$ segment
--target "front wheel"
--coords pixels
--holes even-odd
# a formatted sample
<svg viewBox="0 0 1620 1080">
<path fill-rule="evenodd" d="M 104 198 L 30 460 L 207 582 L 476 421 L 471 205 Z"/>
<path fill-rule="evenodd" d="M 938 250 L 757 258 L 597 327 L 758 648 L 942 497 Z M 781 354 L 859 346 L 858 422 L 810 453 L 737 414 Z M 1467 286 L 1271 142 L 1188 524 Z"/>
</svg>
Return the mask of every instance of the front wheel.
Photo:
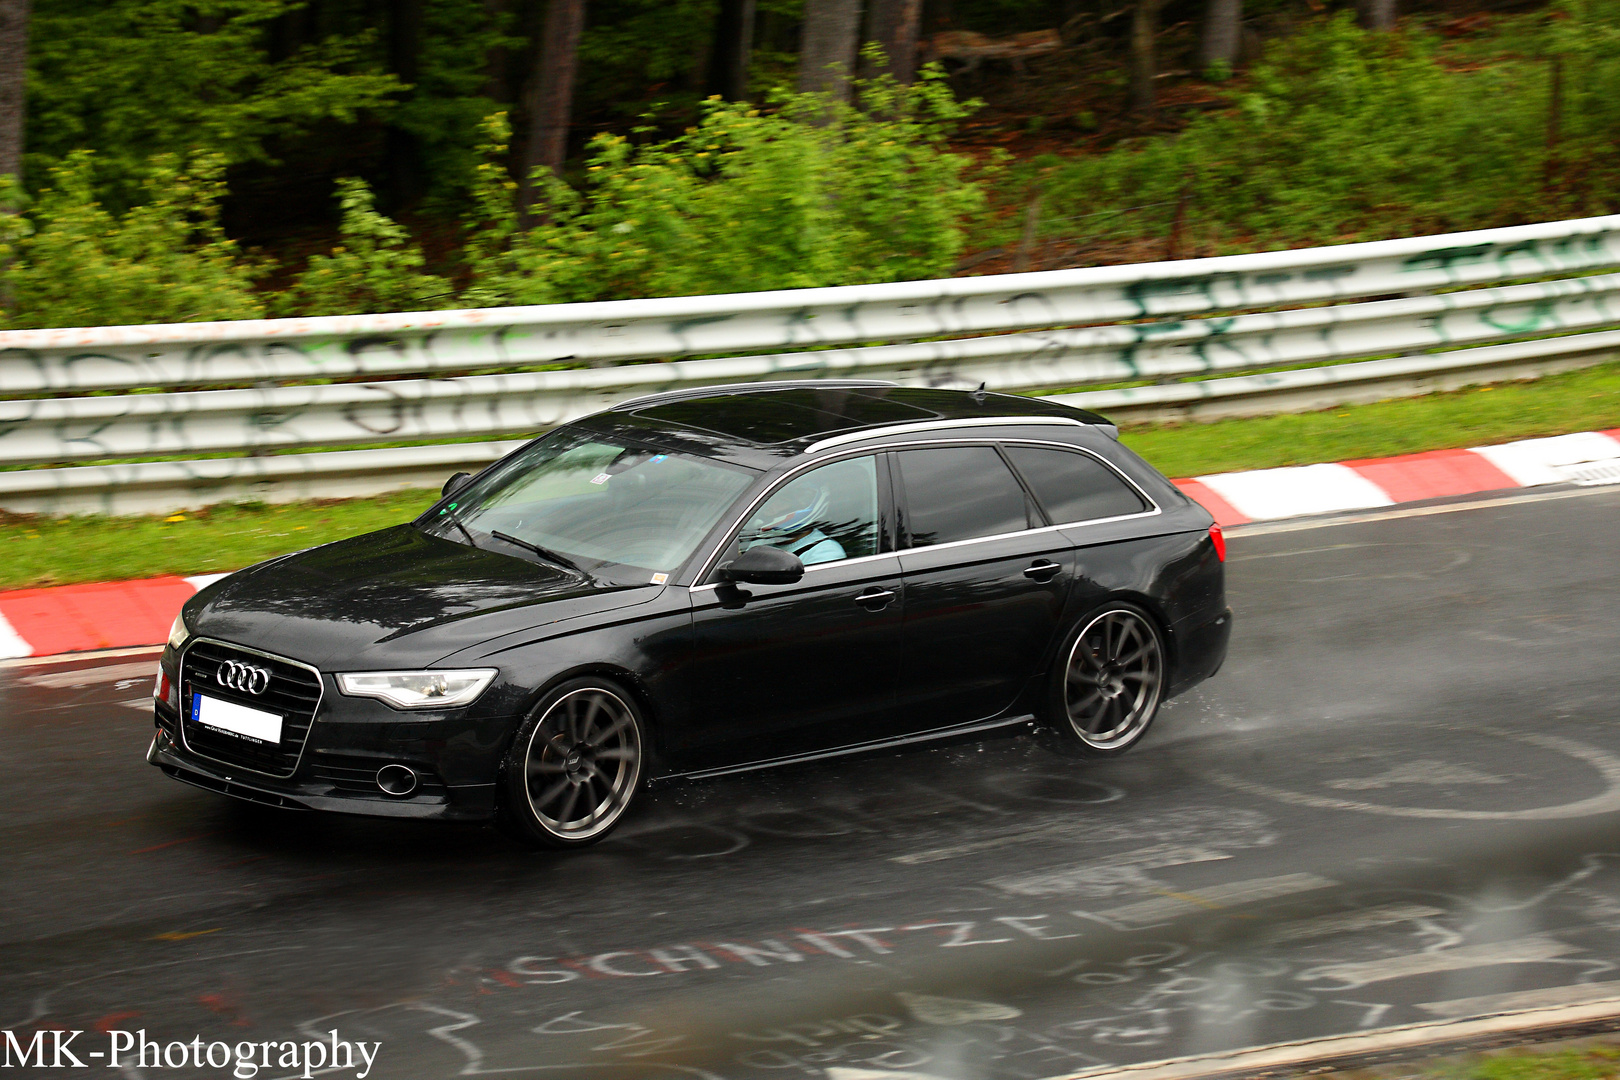
<svg viewBox="0 0 1620 1080">
<path fill-rule="evenodd" d="M 620 822 L 640 789 L 644 767 L 645 725 L 632 697 L 617 685 L 599 678 L 582 678 L 563 683 L 545 696 L 516 734 L 506 765 L 499 820 L 506 830 L 528 844 L 557 849 L 584 847 L 599 841 Z"/>
<path fill-rule="evenodd" d="M 1048 704 L 1049 719 L 1065 745 L 1085 756 L 1106 757 L 1122 754 L 1145 734 L 1155 716 L 1162 697 L 1165 665 L 1163 642 L 1153 619 L 1132 605 L 1115 602 L 1080 620 L 1059 654 Z"/>
</svg>

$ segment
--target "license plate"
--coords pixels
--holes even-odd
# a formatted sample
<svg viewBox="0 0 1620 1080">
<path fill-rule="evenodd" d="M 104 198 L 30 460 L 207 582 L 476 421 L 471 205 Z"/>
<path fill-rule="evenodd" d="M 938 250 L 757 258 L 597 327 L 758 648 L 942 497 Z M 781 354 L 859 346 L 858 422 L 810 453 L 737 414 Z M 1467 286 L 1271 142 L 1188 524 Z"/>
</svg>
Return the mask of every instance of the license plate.
<svg viewBox="0 0 1620 1080">
<path fill-rule="evenodd" d="M 194 693 L 190 718 L 195 722 L 211 728 L 259 742 L 275 744 L 280 742 L 283 717 L 277 714 Z"/>
</svg>

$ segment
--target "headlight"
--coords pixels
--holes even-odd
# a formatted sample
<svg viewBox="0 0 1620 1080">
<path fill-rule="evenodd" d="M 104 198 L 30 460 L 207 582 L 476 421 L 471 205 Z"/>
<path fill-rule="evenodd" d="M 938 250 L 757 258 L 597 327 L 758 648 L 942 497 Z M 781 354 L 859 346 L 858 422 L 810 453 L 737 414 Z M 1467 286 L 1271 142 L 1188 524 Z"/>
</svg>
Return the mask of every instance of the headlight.
<svg viewBox="0 0 1620 1080">
<path fill-rule="evenodd" d="M 470 669 L 466 670 L 440 670 L 344 673 L 336 676 L 340 692 L 349 696 L 378 698 L 395 707 L 404 709 L 457 707 L 469 704 L 477 698 L 497 674 L 497 669 Z"/>
<path fill-rule="evenodd" d="M 177 651 L 181 649 L 185 643 L 193 635 L 184 620 L 183 614 L 177 614 L 168 635 L 167 644 L 170 649 Z"/>
</svg>

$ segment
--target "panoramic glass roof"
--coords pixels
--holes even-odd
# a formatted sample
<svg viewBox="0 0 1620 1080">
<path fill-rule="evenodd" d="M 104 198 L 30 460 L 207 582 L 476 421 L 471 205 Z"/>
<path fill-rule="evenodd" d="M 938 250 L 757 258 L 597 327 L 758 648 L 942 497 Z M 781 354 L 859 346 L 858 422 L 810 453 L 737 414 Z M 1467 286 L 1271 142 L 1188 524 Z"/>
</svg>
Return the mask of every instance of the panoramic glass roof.
<svg viewBox="0 0 1620 1080">
<path fill-rule="evenodd" d="M 942 414 L 933 410 L 850 389 L 816 389 L 801 388 L 767 393 L 727 394 L 668 402 L 635 410 L 634 415 L 704 429 L 754 444 L 771 445 L 879 424 L 936 419 Z"/>
</svg>

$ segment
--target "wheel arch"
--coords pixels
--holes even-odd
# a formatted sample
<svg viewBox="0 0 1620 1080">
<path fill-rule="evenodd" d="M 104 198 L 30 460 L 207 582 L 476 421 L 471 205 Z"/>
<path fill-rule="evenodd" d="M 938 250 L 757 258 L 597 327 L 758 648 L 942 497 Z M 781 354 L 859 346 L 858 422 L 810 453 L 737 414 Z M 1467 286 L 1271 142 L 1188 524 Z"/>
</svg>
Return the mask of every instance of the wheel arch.
<svg viewBox="0 0 1620 1080">
<path fill-rule="evenodd" d="M 1101 602 L 1083 608 L 1076 606 L 1068 613 L 1054 635 L 1043 666 L 1036 676 L 1036 680 L 1042 683 L 1049 677 L 1054 665 L 1064 662 L 1063 652 L 1065 644 L 1081 623 L 1089 620 L 1113 603 L 1124 602 L 1140 609 L 1152 619 L 1164 645 L 1166 667 L 1172 670 L 1179 662 L 1176 639 L 1162 605 L 1150 595 L 1130 588 L 1111 591 Z"/>
<path fill-rule="evenodd" d="M 603 661 L 578 664 L 554 674 L 527 695 L 517 723 L 512 726 L 501 755 L 501 773 L 503 777 L 511 757 L 513 742 L 543 700 L 559 686 L 575 679 L 597 676 L 613 682 L 629 693 L 642 716 L 649 744 L 647 780 L 657 775 L 662 758 L 662 750 L 659 718 L 652 694 L 640 677 L 628 667 Z"/>
</svg>

